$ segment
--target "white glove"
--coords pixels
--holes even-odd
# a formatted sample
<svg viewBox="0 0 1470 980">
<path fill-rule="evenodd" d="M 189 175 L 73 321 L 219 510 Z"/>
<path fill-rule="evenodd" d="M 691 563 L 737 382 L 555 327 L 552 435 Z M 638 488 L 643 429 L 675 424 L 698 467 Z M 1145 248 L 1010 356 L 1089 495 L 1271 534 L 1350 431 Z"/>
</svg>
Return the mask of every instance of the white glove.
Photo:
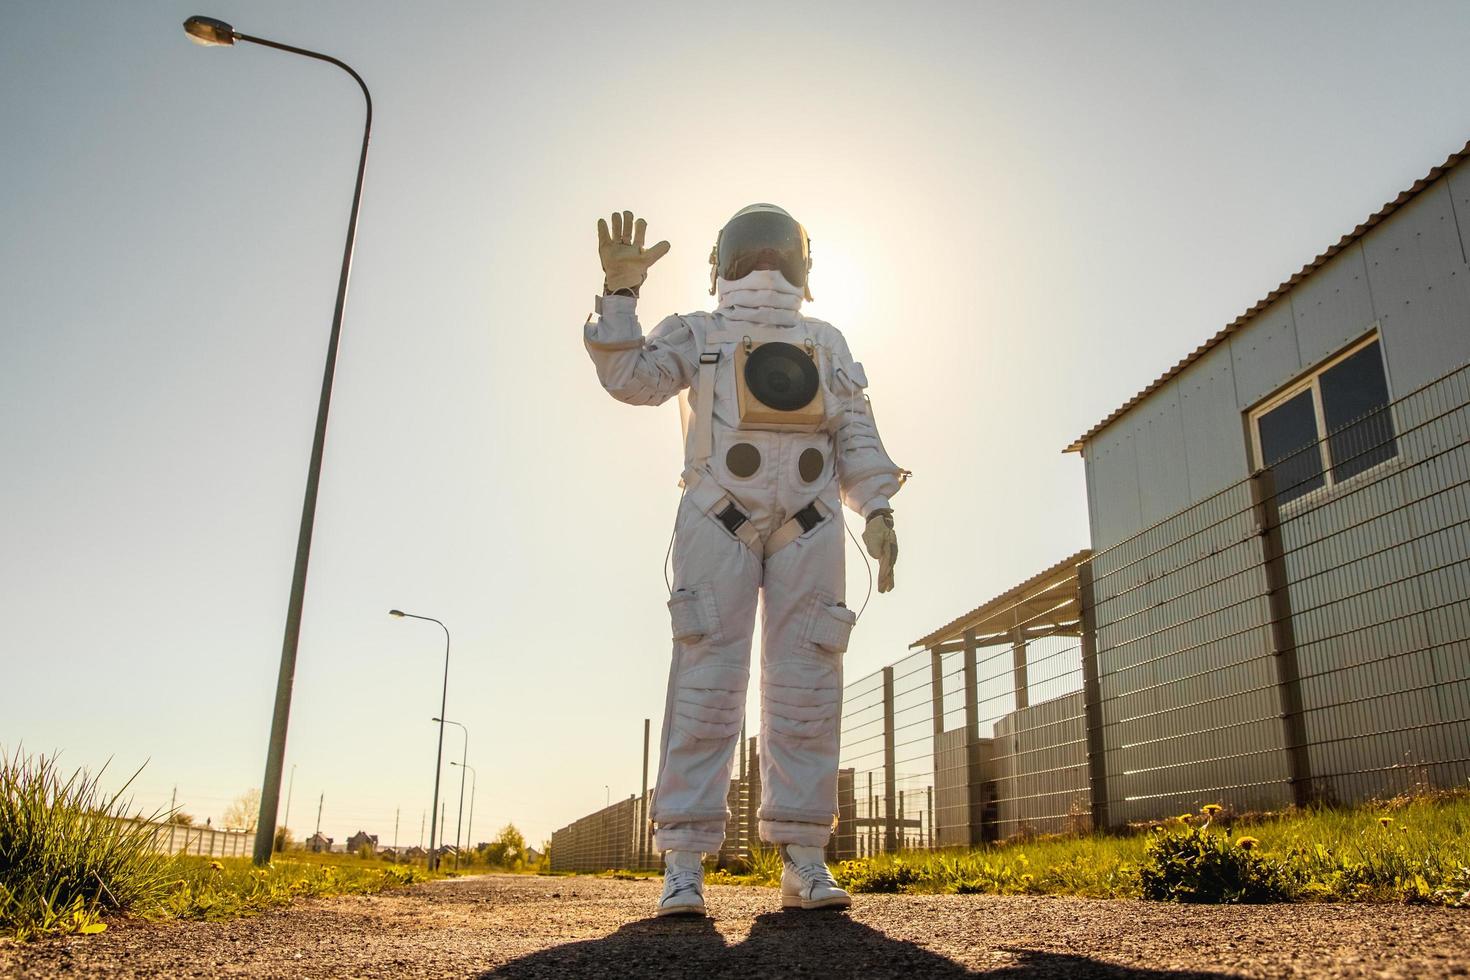
<svg viewBox="0 0 1470 980">
<path fill-rule="evenodd" d="M 646 221 L 640 218 L 635 222 L 632 211 L 611 214 L 611 232 L 607 221 L 598 219 L 599 253 L 605 276 L 605 289 L 609 292 L 624 288 L 637 289 L 646 278 L 648 268 L 670 250 L 669 242 L 661 241 L 648 249 L 644 248 Z"/>
<path fill-rule="evenodd" d="M 883 594 L 894 589 L 894 576 L 893 571 L 898 552 L 898 546 L 892 511 L 885 509 L 876 510 L 869 517 L 862 537 L 869 554 L 879 561 L 878 591 Z"/>
</svg>

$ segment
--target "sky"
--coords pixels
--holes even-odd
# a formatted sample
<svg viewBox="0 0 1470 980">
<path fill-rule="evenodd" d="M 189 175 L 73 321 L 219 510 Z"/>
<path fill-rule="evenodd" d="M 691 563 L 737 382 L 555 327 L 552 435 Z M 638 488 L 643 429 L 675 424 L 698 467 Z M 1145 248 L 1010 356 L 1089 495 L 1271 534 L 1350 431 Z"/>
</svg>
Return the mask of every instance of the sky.
<svg viewBox="0 0 1470 980">
<path fill-rule="evenodd" d="M 387 617 L 391 607 L 442 619 L 452 632 L 447 713 L 471 732 L 448 731 L 445 755 L 476 767 L 475 840 L 512 821 L 533 841 L 640 786 L 643 718 L 658 731 L 670 645 L 663 571 L 680 471 L 677 407 L 631 408 L 606 397 L 582 348 L 580 330 L 601 283 L 594 223 L 614 209 L 633 209 L 673 250 L 653 268 L 640 300 L 646 330 L 668 313 L 709 308 L 707 254 L 719 226 L 744 204 L 772 200 L 802 220 L 813 238 L 812 315 L 835 322 L 866 369 L 886 447 L 914 476 L 894 502 L 900 547 L 896 592 L 871 597 L 845 660 L 852 681 L 900 658 L 915 639 L 1089 543 L 1082 463 L 1062 448 L 1470 138 L 1469 6 L 1459 3 L 667 3 L 111 2 L 0 0 L 0 750 L 53 753 L 123 784 L 143 811 L 170 804 L 218 824 L 229 801 L 260 783 L 308 456 L 363 115 L 360 91 L 333 66 L 256 46 L 198 48 L 178 26 L 195 13 L 351 63 L 374 93 L 374 129 L 324 463 L 287 753 L 293 833 L 365 831 L 414 844 L 432 793 L 444 646 L 436 625 Z M 849 605 L 862 605 L 868 573 L 848 547 Z M 445 766 L 445 796 L 454 824 L 458 770 Z"/>
</svg>

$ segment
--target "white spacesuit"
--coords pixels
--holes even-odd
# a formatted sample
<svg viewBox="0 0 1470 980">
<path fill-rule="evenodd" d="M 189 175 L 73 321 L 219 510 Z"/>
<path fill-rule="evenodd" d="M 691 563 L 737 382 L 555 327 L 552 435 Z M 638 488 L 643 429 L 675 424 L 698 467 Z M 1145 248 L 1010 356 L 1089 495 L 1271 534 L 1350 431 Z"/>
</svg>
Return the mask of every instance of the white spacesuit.
<svg viewBox="0 0 1470 980">
<path fill-rule="evenodd" d="M 668 250 L 667 242 L 643 249 L 644 224 L 625 212 L 600 228 L 607 293 L 597 300 L 597 318 L 584 326 L 585 344 L 604 388 L 620 402 L 656 406 L 690 388 L 685 444 L 684 492 L 676 518 L 670 608 L 674 641 L 652 818 L 669 866 L 661 911 L 704 911 L 697 854 L 718 851 L 725 835 L 727 793 L 744 712 L 758 595 L 763 591 L 759 834 L 782 849 L 792 887 L 783 889 L 783 905 L 810 908 L 849 904 L 820 859 L 836 814 L 843 655 L 857 615 L 845 606 L 844 533 L 840 502 L 869 520 L 863 539 L 880 562 L 879 591 L 890 590 L 897 549 L 889 501 L 905 475 L 884 450 L 865 394 L 866 376 L 835 326 L 800 314 L 810 260 L 805 230 L 778 207 L 757 204 L 738 213 L 722 231 L 711 259 L 716 310 L 664 318 L 645 338 L 636 314 L 636 292 L 649 266 Z"/>
</svg>

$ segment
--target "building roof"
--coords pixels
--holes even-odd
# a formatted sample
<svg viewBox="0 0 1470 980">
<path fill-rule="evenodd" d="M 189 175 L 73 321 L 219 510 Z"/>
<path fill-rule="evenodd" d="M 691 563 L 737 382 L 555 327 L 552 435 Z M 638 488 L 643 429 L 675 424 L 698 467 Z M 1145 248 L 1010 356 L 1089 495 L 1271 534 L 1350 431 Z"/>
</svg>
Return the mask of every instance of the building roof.
<svg viewBox="0 0 1470 980">
<path fill-rule="evenodd" d="M 1199 346 L 1150 384 L 1065 448 L 1064 452 L 1080 451 L 1084 444 L 1248 323 L 1252 318 L 1333 257 L 1363 237 L 1367 231 L 1383 221 L 1415 197 L 1450 169 L 1470 155 L 1470 141 L 1460 150 L 1452 154 L 1441 164 L 1370 216 L 1326 250 Z"/>
<path fill-rule="evenodd" d="M 1016 626 L 1036 622 L 1055 624 L 1076 619 L 1077 585 L 1077 566 L 1091 557 L 1091 549 L 1084 548 L 993 598 L 911 644 L 910 648 L 929 648 L 960 637 L 967 631 L 973 631 L 978 635 L 1008 631 Z"/>
</svg>

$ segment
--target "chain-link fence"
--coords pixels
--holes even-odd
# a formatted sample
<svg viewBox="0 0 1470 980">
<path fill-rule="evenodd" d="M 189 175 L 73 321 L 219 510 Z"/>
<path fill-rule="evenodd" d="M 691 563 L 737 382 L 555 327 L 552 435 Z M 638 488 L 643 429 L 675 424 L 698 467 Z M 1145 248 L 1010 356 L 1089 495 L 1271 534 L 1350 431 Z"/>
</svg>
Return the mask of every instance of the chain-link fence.
<svg viewBox="0 0 1470 980">
<path fill-rule="evenodd" d="M 904 849 L 970 845 L 1019 835 L 1068 832 L 1156 819 L 1214 801 L 1242 811 L 1321 802 L 1353 802 L 1427 786 L 1462 786 L 1470 775 L 1470 365 L 1365 415 L 1104 552 L 1081 551 L 916 642 L 916 652 L 845 687 L 837 828 L 829 854 L 844 858 Z M 753 827 L 754 761 L 742 758 L 752 771 L 732 785 L 732 824 Z"/>
</svg>

